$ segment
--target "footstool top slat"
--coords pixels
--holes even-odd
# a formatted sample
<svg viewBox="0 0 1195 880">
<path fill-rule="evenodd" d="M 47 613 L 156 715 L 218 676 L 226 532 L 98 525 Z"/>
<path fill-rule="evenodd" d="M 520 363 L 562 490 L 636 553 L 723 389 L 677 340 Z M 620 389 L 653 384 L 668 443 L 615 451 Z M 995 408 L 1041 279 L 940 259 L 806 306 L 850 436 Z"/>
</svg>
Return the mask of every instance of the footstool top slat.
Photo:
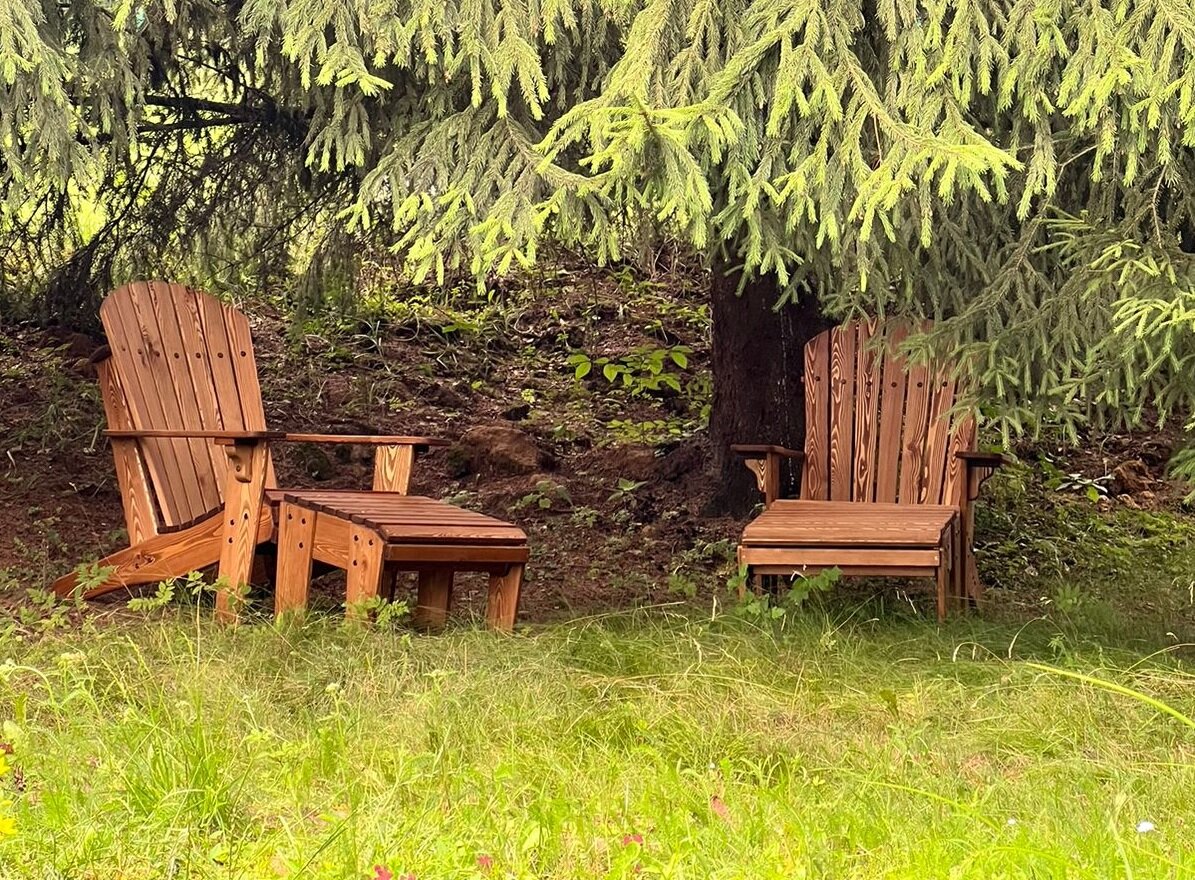
<svg viewBox="0 0 1195 880">
<path fill-rule="evenodd" d="M 459 508 L 431 498 L 390 493 L 347 491 L 285 492 L 283 500 L 318 512 L 341 518 L 377 531 L 390 543 L 489 545 L 523 545 L 528 538 L 520 528 L 492 517 Z"/>
</svg>

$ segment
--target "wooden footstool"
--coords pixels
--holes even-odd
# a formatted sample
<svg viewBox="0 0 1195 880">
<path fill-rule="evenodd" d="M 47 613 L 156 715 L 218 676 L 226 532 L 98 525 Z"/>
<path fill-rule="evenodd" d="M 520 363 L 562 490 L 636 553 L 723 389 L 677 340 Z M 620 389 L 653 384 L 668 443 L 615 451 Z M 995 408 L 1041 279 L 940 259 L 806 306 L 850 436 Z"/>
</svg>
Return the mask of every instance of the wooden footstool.
<svg viewBox="0 0 1195 880">
<path fill-rule="evenodd" d="M 506 522 L 425 497 L 383 492 L 347 491 L 285 492 L 279 509 L 278 570 L 275 600 L 275 614 L 306 606 L 313 559 L 347 571 L 347 608 L 352 614 L 361 602 L 379 594 L 384 577 L 402 570 L 418 571 L 419 580 L 415 621 L 420 628 L 433 629 L 443 626 L 449 611 L 453 578 L 455 571 L 482 571 L 491 574 L 486 619 L 491 628 L 510 632 L 516 618 L 518 597 L 528 553 L 526 533 Z"/>
<path fill-rule="evenodd" d="M 754 575 L 789 575 L 838 568 L 844 576 L 930 577 L 936 580 L 938 618 L 944 620 L 949 604 L 962 604 L 965 594 L 961 561 L 959 508 L 952 506 L 800 500 L 776 500 L 745 528 L 738 550 L 739 561 Z"/>
</svg>

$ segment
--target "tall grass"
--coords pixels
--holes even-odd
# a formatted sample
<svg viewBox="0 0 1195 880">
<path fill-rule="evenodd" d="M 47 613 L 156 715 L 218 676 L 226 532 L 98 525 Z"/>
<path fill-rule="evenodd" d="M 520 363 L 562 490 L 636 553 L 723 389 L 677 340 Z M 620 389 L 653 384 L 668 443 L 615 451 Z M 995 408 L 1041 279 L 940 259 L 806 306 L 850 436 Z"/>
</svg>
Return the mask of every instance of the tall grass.
<svg viewBox="0 0 1195 880">
<path fill-rule="evenodd" d="M 1104 652 L 1065 660 L 1064 675 L 1007 656 L 1013 632 L 962 623 L 944 632 L 900 621 L 842 628 L 813 618 L 766 632 L 731 618 L 705 620 L 654 613 L 579 622 L 508 639 L 467 630 L 429 639 L 350 629 L 333 622 L 220 630 L 181 611 L 158 619 L 113 624 L 1 647 L 9 659 L 0 669 L 0 714 L 20 728 L 8 786 L 18 833 L 0 844 L 0 876 L 7 878 L 364 878 L 381 866 L 399 877 L 926 878 L 1175 878 L 1195 875 L 1195 731 L 1139 694 L 1189 716 L 1195 707 L 1191 674 L 1166 654 L 1146 660 Z M 1035 662 L 1052 656 L 1021 638 L 1012 654 Z"/>
</svg>

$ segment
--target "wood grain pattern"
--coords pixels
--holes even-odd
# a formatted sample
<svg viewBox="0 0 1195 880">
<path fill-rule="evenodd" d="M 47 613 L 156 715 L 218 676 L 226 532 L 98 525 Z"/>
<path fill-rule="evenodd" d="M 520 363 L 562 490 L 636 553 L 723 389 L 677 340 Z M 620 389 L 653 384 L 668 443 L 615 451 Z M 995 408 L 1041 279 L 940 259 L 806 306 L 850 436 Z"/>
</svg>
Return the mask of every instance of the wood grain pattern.
<svg viewBox="0 0 1195 880">
<path fill-rule="evenodd" d="M 883 360 L 879 417 L 879 433 L 877 470 L 874 500 L 878 502 L 896 502 L 898 498 L 899 475 L 901 456 L 901 439 L 904 417 L 907 385 L 906 362 L 903 356 L 899 355 L 897 346 L 908 335 L 904 325 L 893 328 L 889 336 L 888 350 Z"/>
<path fill-rule="evenodd" d="M 802 498 L 813 500 L 828 500 L 830 480 L 829 445 L 830 419 L 830 333 L 821 333 L 807 344 L 805 350 L 805 416 L 806 436 L 800 493 Z"/>
<path fill-rule="evenodd" d="M 314 556 L 318 560 L 341 569 L 347 569 L 349 565 L 349 547 L 352 525 L 349 521 L 331 514 L 316 512 L 316 531 L 314 539 Z"/>
<path fill-rule="evenodd" d="M 524 565 L 511 565 L 507 572 L 500 574 L 494 573 L 490 578 L 487 604 L 486 621 L 490 629 L 501 632 L 512 632 L 516 620 L 519 596 L 524 573 Z"/>
<path fill-rule="evenodd" d="M 809 573 L 835 567 L 850 575 L 893 575 L 935 578 L 940 612 L 954 606 L 963 594 L 973 603 L 980 592 L 973 556 L 973 501 L 983 476 L 1000 463 L 996 458 L 968 459 L 975 437 L 974 419 L 964 419 L 953 430 L 946 417 L 955 404 L 957 385 L 948 373 L 924 365 L 906 369 L 905 359 L 896 352 L 910 330 L 902 325 L 884 327 L 871 322 L 855 322 L 818 335 L 805 348 L 806 442 L 800 501 L 775 500 L 745 529 L 737 552 L 751 579 L 773 574 Z M 766 459 L 754 465 L 766 495 Z M 884 347 L 868 345 L 882 331 L 887 337 Z"/>
<path fill-rule="evenodd" d="M 242 402 L 233 365 L 233 357 L 226 326 L 230 319 L 227 308 L 212 296 L 195 292 L 191 308 L 197 317 L 200 332 L 207 354 L 207 364 L 211 373 L 219 415 L 220 427 L 225 430 L 265 430 L 264 412 L 258 420 L 253 413 L 246 415 Z"/>
<path fill-rule="evenodd" d="M 909 369 L 906 398 L 905 417 L 899 454 L 901 459 L 898 498 L 899 503 L 913 505 L 923 503 L 926 499 L 925 465 L 931 388 L 929 371 L 925 365 L 914 365 Z"/>
<path fill-rule="evenodd" d="M 176 382 L 176 392 L 182 409 L 198 415 L 198 427 L 207 430 L 223 429 L 213 375 L 207 360 L 206 344 L 199 330 L 193 292 L 180 285 L 151 284 L 150 288 L 168 344 L 169 359 Z M 218 505 L 221 499 L 227 459 L 221 450 L 209 443 L 205 445 L 211 470 L 200 476 L 210 481 L 210 489 Z"/>
<path fill-rule="evenodd" d="M 354 525 L 350 527 L 349 562 L 346 572 L 346 614 L 350 617 L 360 618 L 364 612 L 363 605 L 369 600 L 379 595 L 384 566 L 385 540 L 372 529 Z"/>
<path fill-rule="evenodd" d="M 933 398 L 930 408 L 927 430 L 926 453 L 925 457 L 926 487 L 924 496 L 926 503 L 941 503 L 949 464 L 948 453 L 952 431 L 949 414 L 955 403 L 955 380 L 943 371 L 934 378 Z"/>
<path fill-rule="evenodd" d="M 830 488 L 830 501 L 851 501 L 854 464 L 853 444 L 854 436 L 856 350 L 857 334 L 853 323 L 831 330 L 830 382 L 830 430 L 829 434 Z"/>
<path fill-rule="evenodd" d="M 313 558 L 316 513 L 285 502 L 279 508 L 278 561 L 278 570 L 275 588 L 275 615 L 281 615 L 294 609 L 303 609 L 307 605 Z"/>
<path fill-rule="evenodd" d="M 132 439 L 113 439 L 111 443 L 118 486 L 121 494 L 123 512 L 130 544 L 138 544 L 158 534 L 158 522 L 148 478 L 137 442 Z M 95 364 L 107 423 L 110 427 L 127 428 L 131 426 L 131 419 L 122 390 L 109 361 L 105 360 Z"/>
<path fill-rule="evenodd" d="M 741 545 L 790 546 L 938 546 L 944 531 L 958 514 L 957 507 L 924 505 L 913 507 L 896 504 L 781 500 L 771 507 L 744 528 Z"/>
<path fill-rule="evenodd" d="M 223 532 L 223 516 L 215 516 L 185 530 L 155 537 L 100 559 L 97 564 L 112 571 L 106 580 L 88 590 L 82 598 L 92 599 L 126 587 L 159 582 L 211 566 L 219 562 Z M 73 572 L 54 581 L 50 588 L 59 596 L 69 596 L 78 586 L 77 576 Z M 268 540 L 273 530 L 273 522 L 269 510 L 263 510 L 257 526 L 257 541 Z"/>
<path fill-rule="evenodd" d="M 173 399 L 177 409 L 177 426 L 187 429 L 213 430 L 219 427 L 211 377 L 201 361 L 195 365 L 193 347 L 184 342 L 179 310 L 186 321 L 186 306 L 179 301 L 187 297 L 187 290 L 180 285 L 149 281 L 146 285 L 147 303 L 160 333 L 161 361 L 170 380 L 158 389 L 160 395 Z M 220 480 L 226 463 L 226 456 L 210 444 L 196 438 L 189 445 L 194 464 L 202 509 L 193 510 L 193 515 L 201 515 L 218 507 L 222 501 Z"/>
<path fill-rule="evenodd" d="M 500 546 L 478 547 L 474 546 L 403 544 L 389 544 L 386 550 L 386 561 L 401 562 L 414 569 L 421 566 L 448 565 L 458 571 L 490 571 L 496 566 L 527 562 L 529 555 L 528 547 Z"/>
<path fill-rule="evenodd" d="M 417 628 L 426 631 L 439 631 L 445 626 L 451 605 L 451 596 L 453 581 L 453 570 L 446 568 L 437 568 L 419 572 L 416 608 L 414 614 L 414 623 Z"/>
<path fill-rule="evenodd" d="M 859 321 L 856 325 L 858 334 L 856 344 L 856 379 L 854 429 L 854 475 L 851 500 L 859 502 L 874 501 L 877 476 L 879 448 L 878 406 L 881 389 L 883 360 L 882 355 L 872 343 L 876 327 L 875 323 Z"/>
<path fill-rule="evenodd" d="M 138 330 L 138 321 L 132 305 L 130 287 L 117 289 L 105 299 L 100 309 L 100 316 L 112 351 L 111 364 L 126 399 L 132 427 L 147 429 L 165 427 L 165 418 L 157 401 L 157 390 L 147 376 L 143 365 L 152 357 Z M 146 440 L 139 443 L 163 523 L 176 524 L 192 518 L 179 514 L 187 509 L 185 498 L 176 498 L 181 482 L 180 455 L 187 455 L 185 440 Z"/>
<path fill-rule="evenodd" d="M 180 352 L 169 350 L 169 342 L 164 336 L 151 282 L 128 285 L 129 302 L 146 356 L 136 364 L 141 371 L 141 386 L 147 397 L 148 409 L 161 415 L 161 423 L 149 427 L 201 428 L 195 412 L 189 408 L 185 412 L 179 402 L 179 384 L 172 371 L 173 355 Z M 210 465 L 205 442 L 196 438 L 183 441 L 171 441 L 178 459 L 179 481 L 174 487 L 175 503 L 170 522 L 191 520 L 214 510 L 220 503 L 217 489 L 211 484 Z M 193 398 L 193 388 L 186 392 Z"/>
<path fill-rule="evenodd" d="M 234 623 L 238 620 L 240 600 L 249 581 L 257 540 L 256 533 L 249 525 L 259 520 L 263 506 L 268 447 L 263 442 L 242 443 L 226 449 L 229 459 L 223 516 L 223 533 L 218 574 L 223 584 L 216 597 L 216 619 L 222 622 Z"/>
<path fill-rule="evenodd" d="M 916 549 L 900 548 L 894 549 L 840 548 L 831 547 L 813 548 L 801 547 L 781 548 L 748 546 L 743 548 L 741 558 L 746 565 L 790 565 L 796 568 L 807 565 L 833 566 L 840 565 L 897 567 L 906 568 L 928 568 L 936 570 L 929 575 L 935 574 L 941 558 L 940 549 Z"/>
<path fill-rule="evenodd" d="M 947 452 L 946 474 L 942 495 L 943 503 L 961 505 L 966 501 L 967 491 L 967 467 L 962 454 L 974 448 L 976 437 L 976 425 L 974 417 L 966 416 L 953 427 Z"/>
<path fill-rule="evenodd" d="M 408 491 L 415 457 L 415 447 L 410 445 L 401 446 L 384 446 L 376 449 L 372 489 L 378 492 L 395 492 L 406 495 Z"/>
</svg>

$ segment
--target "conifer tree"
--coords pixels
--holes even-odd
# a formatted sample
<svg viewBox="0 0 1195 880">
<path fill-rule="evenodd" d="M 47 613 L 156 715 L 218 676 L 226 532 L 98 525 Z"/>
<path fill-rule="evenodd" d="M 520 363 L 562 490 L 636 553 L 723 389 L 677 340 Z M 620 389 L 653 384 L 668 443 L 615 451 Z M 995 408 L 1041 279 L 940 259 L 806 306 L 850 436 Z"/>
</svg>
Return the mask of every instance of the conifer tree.
<svg viewBox="0 0 1195 880">
<path fill-rule="evenodd" d="M 41 284 L 48 309 L 68 321 L 94 310 L 94 295 L 114 278 L 163 263 L 224 281 L 291 271 L 297 258 L 328 274 L 347 236 L 375 236 L 390 245 L 416 281 L 464 271 L 482 277 L 534 262 L 547 241 L 582 249 L 600 261 L 633 259 L 642 241 L 667 241 L 701 254 L 710 268 L 715 320 L 714 450 L 732 439 L 800 443 L 799 347 L 831 315 L 913 313 L 940 319 L 929 340 L 977 364 L 996 425 L 1010 433 L 1051 420 L 1077 431 L 1087 420 L 1188 412 L 1195 387 L 1195 160 L 1195 12 L 1189 0 L 272 0 L 0 0 L 0 193 L 5 250 L 0 285 Z M 82 217 L 81 199 L 102 207 Z"/>
</svg>

